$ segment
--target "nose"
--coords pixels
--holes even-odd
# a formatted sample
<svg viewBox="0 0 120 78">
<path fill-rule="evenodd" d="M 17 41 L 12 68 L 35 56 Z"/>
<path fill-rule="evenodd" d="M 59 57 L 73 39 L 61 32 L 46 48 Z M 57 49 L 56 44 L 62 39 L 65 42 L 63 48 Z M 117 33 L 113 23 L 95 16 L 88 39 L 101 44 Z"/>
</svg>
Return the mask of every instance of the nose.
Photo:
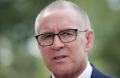
<svg viewBox="0 0 120 78">
<path fill-rule="evenodd" d="M 52 49 L 57 51 L 61 50 L 64 46 L 64 43 L 62 42 L 61 41 L 57 35 L 55 36 L 54 37 L 54 41 L 52 46 L 51 47 Z"/>
</svg>

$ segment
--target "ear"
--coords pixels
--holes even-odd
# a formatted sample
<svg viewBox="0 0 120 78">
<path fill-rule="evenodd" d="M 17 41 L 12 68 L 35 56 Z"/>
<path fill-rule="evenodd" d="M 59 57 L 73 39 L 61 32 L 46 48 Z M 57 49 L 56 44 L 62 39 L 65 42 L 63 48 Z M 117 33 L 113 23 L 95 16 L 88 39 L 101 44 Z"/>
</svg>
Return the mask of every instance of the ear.
<svg viewBox="0 0 120 78">
<path fill-rule="evenodd" d="M 85 51 L 88 52 L 90 51 L 93 45 L 94 41 L 94 31 L 91 29 L 89 29 L 86 33 L 86 47 Z"/>
</svg>

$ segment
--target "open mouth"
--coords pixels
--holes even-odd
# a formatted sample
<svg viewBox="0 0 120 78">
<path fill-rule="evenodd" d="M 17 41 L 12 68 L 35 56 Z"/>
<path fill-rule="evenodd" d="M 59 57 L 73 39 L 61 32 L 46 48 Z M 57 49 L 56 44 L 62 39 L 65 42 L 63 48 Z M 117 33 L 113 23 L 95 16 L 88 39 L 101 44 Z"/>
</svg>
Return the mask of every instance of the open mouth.
<svg viewBox="0 0 120 78">
<path fill-rule="evenodd" d="M 62 55 L 60 56 L 56 56 L 52 58 L 55 60 L 60 60 L 66 58 L 68 56 Z"/>
</svg>

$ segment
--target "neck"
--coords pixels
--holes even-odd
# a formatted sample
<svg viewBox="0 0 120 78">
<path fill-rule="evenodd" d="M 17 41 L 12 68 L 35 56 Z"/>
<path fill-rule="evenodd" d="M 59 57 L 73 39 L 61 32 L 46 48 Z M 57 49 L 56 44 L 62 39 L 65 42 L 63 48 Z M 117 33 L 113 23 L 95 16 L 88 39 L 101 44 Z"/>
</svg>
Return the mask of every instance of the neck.
<svg viewBox="0 0 120 78">
<path fill-rule="evenodd" d="M 76 78 L 84 71 L 87 66 L 87 63 L 88 61 L 85 62 L 85 60 L 79 67 L 79 69 L 74 69 L 74 72 L 72 72 L 67 74 L 61 75 L 63 76 L 57 75 L 54 74 L 55 76 L 55 78 Z"/>
</svg>

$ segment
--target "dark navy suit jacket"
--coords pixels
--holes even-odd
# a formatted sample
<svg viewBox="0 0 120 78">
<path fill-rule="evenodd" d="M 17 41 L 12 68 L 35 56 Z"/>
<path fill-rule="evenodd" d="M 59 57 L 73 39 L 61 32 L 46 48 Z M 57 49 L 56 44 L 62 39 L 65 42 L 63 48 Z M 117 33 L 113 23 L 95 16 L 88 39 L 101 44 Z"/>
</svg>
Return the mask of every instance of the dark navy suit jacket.
<svg viewBox="0 0 120 78">
<path fill-rule="evenodd" d="M 91 65 L 93 68 L 91 78 L 117 78 L 115 77 L 104 74 L 97 69 L 91 64 Z M 50 78 L 52 78 L 51 76 Z"/>
<path fill-rule="evenodd" d="M 109 75 L 104 74 L 97 69 L 91 64 L 91 65 L 93 68 L 91 78 L 117 78 Z"/>
</svg>

